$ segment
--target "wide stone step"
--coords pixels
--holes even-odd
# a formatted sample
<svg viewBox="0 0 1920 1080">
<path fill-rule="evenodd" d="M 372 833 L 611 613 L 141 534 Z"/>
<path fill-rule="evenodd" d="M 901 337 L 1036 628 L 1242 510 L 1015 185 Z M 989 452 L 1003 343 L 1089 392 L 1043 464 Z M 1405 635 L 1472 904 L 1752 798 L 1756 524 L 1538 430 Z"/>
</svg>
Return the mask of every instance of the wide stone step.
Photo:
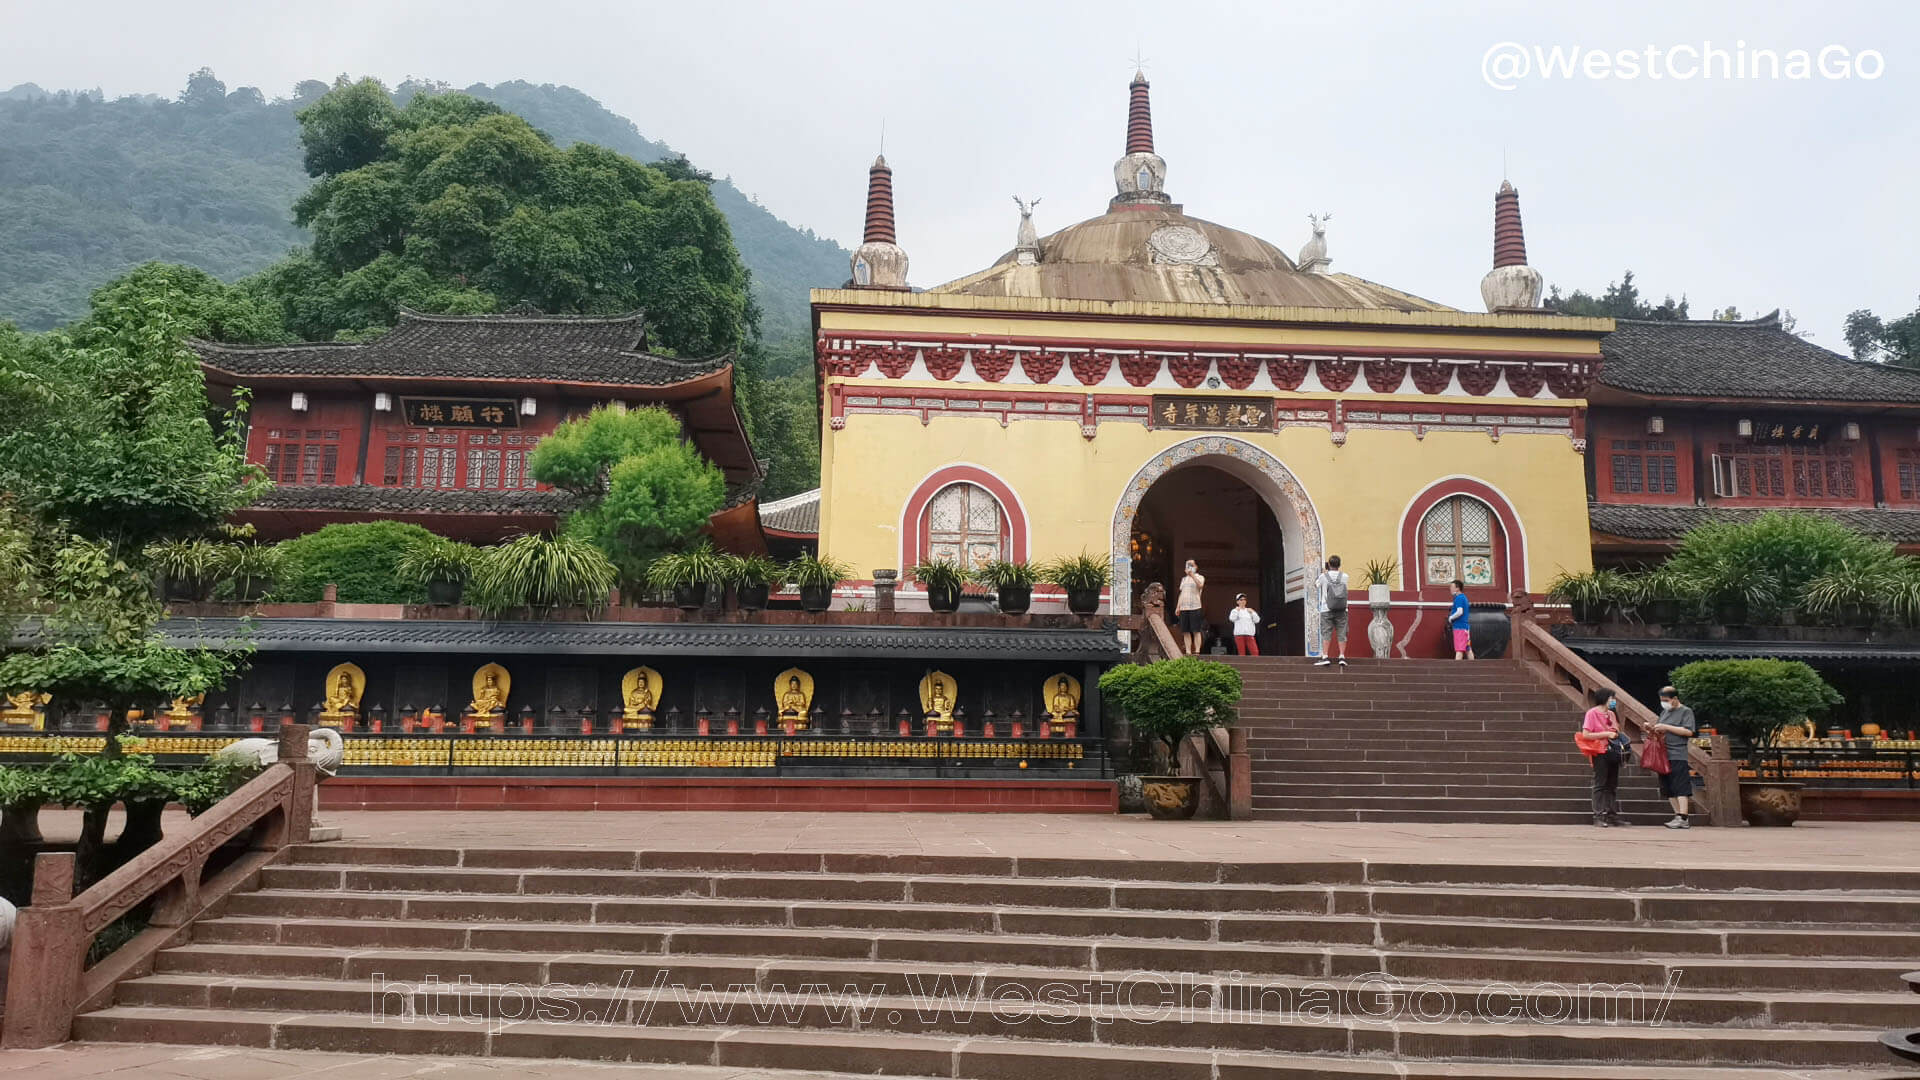
<svg viewBox="0 0 1920 1080">
<path fill-rule="evenodd" d="M 575 925 L 434 925 L 362 922 L 362 929 L 335 931 L 326 945 L 307 945 L 325 925 L 274 930 L 265 925 L 228 927 L 214 934 L 230 941 L 198 941 L 158 954 L 155 970 L 231 977 L 368 978 L 483 978 L 515 982 L 578 981 L 578 966 L 609 955 L 621 962 L 708 963 L 717 958 L 969 965 L 973 969 L 997 966 L 1042 966 L 1088 972 L 1247 973 L 1265 976 L 1351 977 L 1379 971 L 1405 978 L 1500 982 L 1566 981 L 1665 984 L 1677 969 L 1688 988 L 1883 993 L 1913 966 L 1913 956 L 1837 958 L 1816 953 L 1804 938 L 1749 938 L 1721 948 L 1757 950 L 1749 953 L 1686 952 L 1707 943 L 1659 934 L 1600 938 L 1592 952 L 1574 953 L 1566 940 L 1591 936 L 1583 927 L 1549 927 L 1477 934 L 1454 923 L 1435 922 L 1431 928 L 1383 927 L 1379 934 L 1407 940 L 1379 945 L 1316 940 L 1326 932 L 1256 924 L 1244 928 L 1244 941 L 1186 942 L 1140 939 L 1087 942 L 1037 935 L 967 936 L 933 933 L 864 934 L 843 930 L 807 931 L 773 927 L 595 927 Z M 1809 954 L 1782 956 L 1759 951 L 1805 947 Z M 390 928 L 416 925 L 417 937 Z M 1553 951 L 1552 933 L 1560 933 L 1560 951 Z"/>
<path fill-rule="evenodd" d="M 580 871 L 531 872 L 468 870 L 431 872 L 303 866 L 266 868 L 262 889 L 230 898 L 230 913 L 259 914 L 317 904 L 346 907 L 354 916 L 436 918 L 463 905 L 483 905 L 509 919 L 517 909 L 543 919 L 624 923 L 717 920 L 765 925 L 966 930 L 985 933 L 1077 933 L 1084 936 L 1141 936 L 1139 928 L 1153 928 L 1156 936 L 1210 938 L 1224 923 L 1268 913 L 1456 914 L 1499 919 L 1528 918 L 1583 922 L 1858 923 L 1879 926 L 1920 924 L 1920 897 L 1864 894 L 1634 893 L 1616 890 L 1430 888 L 1392 885 L 1214 885 L 1206 888 L 1087 882 L 1042 883 L 930 878 L 866 879 L 825 875 L 687 878 Z M 1469 800 L 1551 810 L 1554 799 Z M 1367 801 L 1370 808 L 1393 809 L 1392 803 L 1419 803 L 1382 797 Z"/>
<path fill-rule="evenodd" d="M 396 1023 L 365 1015 L 261 1009 L 190 1009 L 117 1006 L 84 1016 L 75 1025 L 81 1039 L 131 1042 L 196 1041 L 277 1048 L 588 1059 L 862 1071 L 898 1075 L 979 1077 L 1061 1075 L 1216 1077 L 1276 1076 L 1273 1053 L 1334 1060 L 1360 1054 L 1383 1062 L 1411 1058 L 1581 1064 L 1767 1065 L 1864 1067 L 1882 1064 L 1884 1052 L 1870 1032 L 1817 1029 L 1785 1031 L 1708 1027 L 1596 1025 L 1388 1024 L 1347 1026 L 1248 1018 L 1222 1024 L 1196 1020 L 1174 1023 L 1116 1012 L 1097 1026 L 1087 1017 L 1057 1009 L 1046 1021 L 1036 1009 L 1021 1026 L 1024 1038 L 979 1036 L 974 1024 L 948 1014 L 922 1026 L 917 1015 L 900 1015 L 899 1026 L 918 1028 L 913 1034 L 865 1030 L 805 1030 L 762 1024 L 737 994 L 707 1000 L 705 1011 L 745 1012 L 752 1026 L 661 1026 L 654 1024 L 455 1020 Z M 1083 1022 L 1102 1042 L 1050 1037 L 1049 1028 L 1078 1029 Z M 995 1031 L 1019 1011 L 1009 1004 L 984 1015 Z M 1249 1054 L 1245 1062 L 1222 1061 L 1221 1052 Z M 1111 1067 L 1123 1054 L 1134 1059 L 1127 1069 Z M 1027 1053 L 1042 1046 L 1052 1051 L 1036 1060 Z"/>
</svg>

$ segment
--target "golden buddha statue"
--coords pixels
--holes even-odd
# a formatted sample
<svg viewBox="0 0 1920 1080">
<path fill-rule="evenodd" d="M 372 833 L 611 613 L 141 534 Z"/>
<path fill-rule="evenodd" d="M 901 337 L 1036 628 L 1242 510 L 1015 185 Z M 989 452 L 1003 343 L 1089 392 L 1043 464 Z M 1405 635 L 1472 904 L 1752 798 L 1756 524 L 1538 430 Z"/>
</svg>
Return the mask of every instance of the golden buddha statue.
<svg viewBox="0 0 1920 1080">
<path fill-rule="evenodd" d="M 932 729 L 944 732 L 952 726 L 953 721 L 952 714 L 957 693 L 957 686 L 951 677 L 940 671 L 933 671 L 923 678 L 920 687 L 923 716 Z"/>
<path fill-rule="evenodd" d="M 1052 679 L 1053 688 L 1048 698 L 1047 717 L 1055 722 L 1064 722 L 1070 718 L 1078 718 L 1079 689 L 1074 680 L 1066 674 L 1061 674 Z"/>
<path fill-rule="evenodd" d="M 663 691 L 663 680 L 659 673 L 648 667 L 637 667 L 623 675 L 622 686 L 620 729 L 625 730 L 651 730 Z"/>
<path fill-rule="evenodd" d="M 814 680 L 810 674 L 798 668 L 790 668 L 775 677 L 773 687 L 776 704 L 776 718 L 782 728 L 803 729 L 807 727 L 814 691 Z"/>
<path fill-rule="evenodd" d="M 32 730 L 44 730 L 45 706 L 51 699 L 51 694 L 27 690 L 5 695 L 5 707 L 0 709 L 0 723 L 8 727 Z"/>
<path fill-rule="evenodd" d="M 476 672 L 473 689 L 474 697 L 467 710 L 476 716 L 487 716 L 505 711 L 508 691 L 502 676 L 503 672 L 498 665 L 488 664 Z"/>
<path fill-rule="evenodd" d="M 192 708 L 204 701 L 204 694 L 190 697 L 185 696 L 173 698 L 160 724 L 163 728 L 186 728 L 192 726 L 195 719 Z"/>
<path fill-rule="evenodd" d="M 357 717 L 366 681 L 364 673 L 355 665 L 343 662 L 328 673 L 323 690 L 323 707 L 320 715 L 322 722 L 333 721 L 335 726 L 342 726 L 350 729 L 352 720 Z"/>
</svg>

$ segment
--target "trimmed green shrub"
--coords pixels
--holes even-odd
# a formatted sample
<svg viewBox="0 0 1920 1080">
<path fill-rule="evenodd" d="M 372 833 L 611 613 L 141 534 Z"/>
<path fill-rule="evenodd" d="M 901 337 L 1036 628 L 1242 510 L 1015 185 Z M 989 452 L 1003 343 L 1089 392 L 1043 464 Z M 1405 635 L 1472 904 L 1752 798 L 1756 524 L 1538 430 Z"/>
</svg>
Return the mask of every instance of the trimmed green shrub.
<svg viewBox="0 0 1920 1080">
<path fill-rule="evenodd" d="M 1105 702 L 1122 710 L 1136 734 L 1159 740 L 1165 747 L 1166 767 L 1177 761 L 1177 746 L 1190 735 L 1234 723 L 1243 683 L 1238 670 L 1225 664 L 1189 656 L 1147 664 L 1120 664 L 1099 679 L 1099 688 Z"/>
<path fill-rule="evenodd" d="M 425 585 L 404 580 L 397 573 L 402 555 L 413 546 L 443 539 L 421 526 L 393 521 L 329 525 L 313 533 L 280 543 L 284 561 L 278 596 L 290 602 L 319 602 L 326 584 L 338 585 L 337 598 L 342 603 L 426 603 Z"/>
<path fill-rule="evenodd" d="M 1770 746 L 1779 730 L 1842 702 L 1844 698 L 1804 662 L 1769 659 L 1695 661 L 1673 670 L 1668 677 L 1685 703 L 1694 709 L 1701 721 L 1751 748 Z"/>
</svg>

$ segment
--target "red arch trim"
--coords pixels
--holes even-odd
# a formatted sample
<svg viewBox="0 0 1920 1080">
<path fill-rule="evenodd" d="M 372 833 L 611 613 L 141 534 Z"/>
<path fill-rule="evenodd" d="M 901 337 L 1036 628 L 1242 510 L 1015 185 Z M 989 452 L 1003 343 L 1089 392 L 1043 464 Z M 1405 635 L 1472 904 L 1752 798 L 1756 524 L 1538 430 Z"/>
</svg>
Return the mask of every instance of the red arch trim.
<svg viewBox="0 0 1920 1080">
<path fill-rule="evenodd" d="M 1010 487 L 997 477 L 978 467 L 967 465 L 951 465 L 938 470 L 926 478 L 913 492 L 904 508 L 901 532 L 901 570 L 913 566 L 922 558 L 925 540 L 922 524 L 928 503 L 940 490 L 957 483 L 972 483 L 988 491 L 999 503 L 1006 521 L 1011 550 L 1010 561 L 1023 562 L 1028 560 L 1028 523 L 1020 504 Z"/>
<path fill-rule="evenodd" d="M 1517 514 L 1501 493 L 1485 483 L 1467 478 L 1452 478 L 1437 482 L 1415 498 L 1402 519 L 1400 533 L 1400 561 L 1411 593 L 1418 597 L 1430 590 L 1442 590 L 1444 586 L 1429 586 L 1425 579 L 1425 569 L 1419 558 L 1419 530 L 1426 513 L 1444 499 L 1456 495 L 1466 495 L 1485 503 L 1494 513 L 1502 534 L 1501 565 L 1508 592 L 1528 592 L 1525 541 Z"/>
</svg>

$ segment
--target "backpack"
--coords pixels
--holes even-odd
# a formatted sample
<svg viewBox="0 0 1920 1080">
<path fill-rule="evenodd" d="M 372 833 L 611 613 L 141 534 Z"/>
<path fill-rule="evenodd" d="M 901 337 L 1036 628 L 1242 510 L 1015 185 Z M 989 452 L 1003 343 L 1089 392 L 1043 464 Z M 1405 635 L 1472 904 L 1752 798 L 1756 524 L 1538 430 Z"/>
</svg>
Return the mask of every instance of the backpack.
<svg viewBox="0 0 1920 1080">
<path fill-rule="evenodd" d="M 1329 573 L 1324 576 L 1324 598 L 1329 612 L 1342 611 L 1347 610 L 1348 586 L 1343 576 Z"/>
</svg>

